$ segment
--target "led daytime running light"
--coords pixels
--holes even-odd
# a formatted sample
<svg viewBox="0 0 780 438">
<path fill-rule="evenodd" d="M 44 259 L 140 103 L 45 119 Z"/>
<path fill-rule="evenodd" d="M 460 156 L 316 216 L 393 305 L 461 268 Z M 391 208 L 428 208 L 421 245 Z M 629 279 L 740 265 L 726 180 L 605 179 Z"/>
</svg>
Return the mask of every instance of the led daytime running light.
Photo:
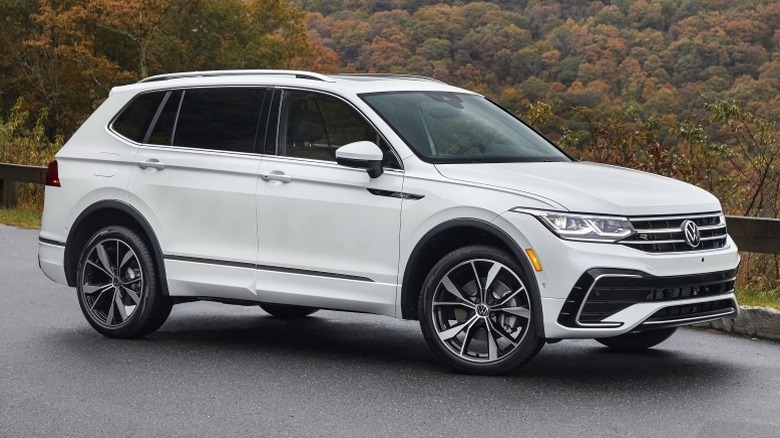
<svg viewBox="0 0 780 438">
<path fill-rule="evenodd" d="M 635 233 L 635 229 L 627 218 L 614 216 L 603 216 L 546 211 L 539 211 L 518 209 L 514 211 L 531 214 L 541 221 L 545 226 L 561 238 L 571 240 L 612 243 L 624 239 Z"/>
</svg>

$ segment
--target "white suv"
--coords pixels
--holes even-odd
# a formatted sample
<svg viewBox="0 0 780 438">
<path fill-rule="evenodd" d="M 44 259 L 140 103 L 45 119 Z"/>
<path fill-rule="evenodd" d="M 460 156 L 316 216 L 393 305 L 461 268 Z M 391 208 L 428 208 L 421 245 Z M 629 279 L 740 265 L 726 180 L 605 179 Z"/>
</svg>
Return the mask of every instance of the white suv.
<svg viewBox="0 0 780 438">
<path fill-rule="evenodd" d="M 48 168 L 45 206 L 39 244 L 40 269 L 52 280 L 75 287 L 84 316 L 99 333 L 116 338 L 142 337 L 163 325 L 173 304 L 197 300 L 256 305 L 281 318 L 305 317 L 320 308 L 364 312 L 418 320 L 427 343 L 444 362 L 463 372 L 487 374 L 505 373 L 533 357 L 545 343 L 567 338 L 594 338 L 609 347 L 632 350 L 648 348 L 668 338 L 682 324 L 735 316 L 739 310 L 732 290 L 739 258 L 717 199 L 705 191 L 676 180 L 632 170 L 574 160 L 522 122 L 482 96 L 428 78 L 394 75 L 326 75 L 297 71 L 261 70 L 181 73 L 151 77 L 131 85 L 118 87 L 62 148 Z"/>
</svg>

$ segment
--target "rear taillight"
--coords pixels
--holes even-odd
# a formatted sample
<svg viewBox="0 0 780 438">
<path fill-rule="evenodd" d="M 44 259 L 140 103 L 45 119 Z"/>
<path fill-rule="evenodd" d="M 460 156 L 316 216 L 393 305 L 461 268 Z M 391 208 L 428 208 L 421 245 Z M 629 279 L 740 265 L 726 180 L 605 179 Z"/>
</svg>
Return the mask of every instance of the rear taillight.
<svg viewBox="0 0 780 438">
<path fill-rule="evenodd" d="M 45 179 L 45 185 L 50 186 L 61 187 L 60 180 L 58 174 L 58 164 L 56 160 L 52 160 L 48 165 L 46 170 Z"/>
</svg>

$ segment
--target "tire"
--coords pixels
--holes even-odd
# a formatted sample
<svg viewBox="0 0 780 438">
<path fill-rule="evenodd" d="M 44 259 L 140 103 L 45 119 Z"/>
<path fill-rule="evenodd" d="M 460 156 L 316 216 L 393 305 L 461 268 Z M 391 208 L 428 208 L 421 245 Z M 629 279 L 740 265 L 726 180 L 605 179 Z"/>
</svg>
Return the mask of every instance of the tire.
<svg viewBox="0 0 780 438">
<path fill-rule="evenodd" d="M 266 312 L 276 317 L 287 319 L 301 318 L 312 314 L 318 311 L 319 309 L 310 307 L 264 303 L 259 306 Z"/>
<path fill-rule="evenodd" d="M 544 341 L 537 333 L 537 318 L 541 317 L 541 310 L 535 305 L 526 274 L 517 261 L 505 252 L 489 246 L 480 245 L 460 248 L 446 255 L 434 265 L 423 284 L 418 307 L 421 330 L 428 345 L 441 360 L 457 371 L 470 374 L 497 375 L 511 371 L 534 357 L 544 345 Z"/>
<path fill-rule="evenodd" d="M 608 347 L 617 351 L 634 352 L 642 351 L 657 345 L 666 340 L 676 332 L 677 327 L 623 334 L 615 337 L 601 338 L 595 340 Z"/>
<path fill-rule="evenodd" d="M 133 230 L 120 226 L 110 226 L 100 230 L 90 238 L 80 254 L 77 273 L 77 293 L 80 307 L 86 319 L 95 330 L 108 337 L 125 339 L 142 337 L 158 329 L 166 320 L 172 310 L 172 302 L 170 298 L 163 295 L 159 286 L 158 271 L 148 244 Z"/>
</svg>

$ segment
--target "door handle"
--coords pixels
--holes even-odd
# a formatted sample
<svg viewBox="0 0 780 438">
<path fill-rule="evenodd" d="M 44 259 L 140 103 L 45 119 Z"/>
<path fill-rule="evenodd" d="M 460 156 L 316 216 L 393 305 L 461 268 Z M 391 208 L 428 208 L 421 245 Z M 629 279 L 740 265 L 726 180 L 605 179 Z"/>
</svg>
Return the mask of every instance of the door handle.
<svg viewBox="0 0 780 438">
<path fill-rule="evenodd" d="M 269 173 L 259 174 L 260 178 L 266 181 L 279 181 L 283 183 L 288 183 L 292 181 L 291 177 L 286 175 L 280 171 L 272 171 Z"/>
<path fill-rule="evenodd" d="M 156 159 L 148 159 L 148 160 L 141 162 L 137 162 L 137 164 L 140 168 L 144 169 L 151 168 L 159 170 L 161 170 L 165 168 L 165 164 Z"/>
</svg>

